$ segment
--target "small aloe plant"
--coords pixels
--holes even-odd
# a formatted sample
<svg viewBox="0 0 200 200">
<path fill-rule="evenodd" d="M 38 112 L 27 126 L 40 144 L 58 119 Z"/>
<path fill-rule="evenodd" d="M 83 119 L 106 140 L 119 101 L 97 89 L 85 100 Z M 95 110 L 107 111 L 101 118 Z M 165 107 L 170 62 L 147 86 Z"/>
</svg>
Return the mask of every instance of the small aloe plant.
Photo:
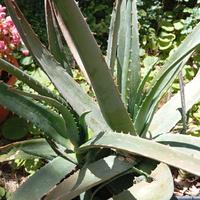
<svg viewBox="0 0 200 200">
<path fill-rule="evenodd" d="M 7 71 L 15 76 L 39 94 L 31 94 L 8 87 L 5 83 L 0 83 L 0 104 L 8 108 L 33 124 L 43 131 L 43 138 L 23 141 L 0 147 L 1 153 L 0 158 L 1 162 L 15 158 L 27 157 L 31 156 L 44 158 L 49 162 L 32 176 L 13 193 L 11 200 L 34 200 L 43 199 L 47 200 L 82 199 L 86 200 L 111 199 L 169 200 L 173 194 L 174 187 L 169 165 L 200 176 L 200 139 L 187 135 L 168 133 L 182 117 L 178 110 L 181 106 L 180 94 L 177 94 L 157 111 L 157 106 L 162 97 L 170 87 L 193 52 L 200 45 L 200 23 L 182 43 L 165 63 L 161 70 L 153 80 L 149 89 L 145 91 L 147 80 L 153 66 L 154 62 L 149 66 L 149 70 L 142 79 L 139 52 L 139 39 L 136 0 L 116 0 L 112 14 L 106 59 L 99 48 L 75 0 L 60 1 L 56 0 L 45 0 L 45 7 L 49 44 L 49 50 L 43 46 L 25 19 L 14 0 L 5 0 L 7 8 L 24 42 L 58 91 L 60 95 L 55 94 L 36 80 L 11 64 L 1 59 L 0 68 Z M 73 80 L 71 67 L 67 65 L 65 51 L 66 43 L 74 58 L 90 83 L 95 93 L 95 100 L 86 94 L 79 85 Z M 199 78 L 195 77 L 185 88 L 185 99 L 187 112 L 200 98 Z"/>
</svg>

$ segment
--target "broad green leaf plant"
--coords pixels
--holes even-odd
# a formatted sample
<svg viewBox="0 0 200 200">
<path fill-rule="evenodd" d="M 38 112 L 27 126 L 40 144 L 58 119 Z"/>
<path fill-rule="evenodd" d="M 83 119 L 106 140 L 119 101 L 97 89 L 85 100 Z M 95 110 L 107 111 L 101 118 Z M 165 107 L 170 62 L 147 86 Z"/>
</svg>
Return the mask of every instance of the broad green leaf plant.
<svg viewBox="0 0 200 200">
<path fill-rule="evenodd" d="M 4 83 L 0 82 L 0 104 L 33 124 L 43 132 L 42 138 L 16 142 L 0 148 L 1 152 L 0 157 L 1 162 L 17 158 L 40 157 L 48 160 L 47 164 L 34 174 L 13 193 L 11 200 L 36 200 L 40 199 L 51 200 L 66 200 L 75 199 L 88 200 L 109 199 L 168 200 L 172 197 L 174 189 L 172 176 L 169 166 L 175 167 L 196 175 L 200 177 L 200 139 L 187 135 L 175 134 L 169 131 L 181 120 L 181 115 L 178 110 L 181 106 L 180 93 L 177 94 L 157 111 L 158 104 L 173 82 L 177 77 L 182 68 L 200 43 L 200 23 L 166 61 L 159 72 L 151 83 L 150 87 L 146 90 L 146 83 L 156 61 L 149 66 L 146 75 L 141 76 L 139 37 L 136 0 L 116 0 L 113 10 L 108 42 L 107 57 L 103 55 L 92 34 L 77 4 L 74 0 L 61 1 L 57 0 L 45 0 L 46 21 L 50 48 L 43 46 L 22 14 L 14 0 L 5 0 L 7 8 L 26 46 L 30 50 L 42 69 L 47 75 L 59 93 L 59 96 L 24 72 L 0 58 L 0 69 L 6 70 L 34 90 L 34 94 L 24 92 L 10 87 Z M 72 70 L 65 60 L 66 56 L 64 49 L 67 45 L 85 75 L 95 94 L 95 99 L 86 94 L 72 76 Z M 199 78 L 198 76 L 185 86 L 185 99 L 187 112 L 200 98 Z"/>
</svg>

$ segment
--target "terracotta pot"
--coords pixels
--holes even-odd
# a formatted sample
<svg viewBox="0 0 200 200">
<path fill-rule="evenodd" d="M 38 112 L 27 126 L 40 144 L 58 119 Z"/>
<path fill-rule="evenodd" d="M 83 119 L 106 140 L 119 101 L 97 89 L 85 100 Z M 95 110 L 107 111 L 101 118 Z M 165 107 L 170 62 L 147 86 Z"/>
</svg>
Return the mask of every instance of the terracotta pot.
<svg viewBox="0 0 200 200">
<path fill-rule="evenodd" d="M 14 85 L 16 81 L 16 77 L 13 76 L 8 74 L 6 71 L 0 70 L 0 80 L 2 80 L 9 85 Z M 9 114 L 9 110 L 6 109 L 1 106 L 0 107 L 0 123 L 2 123 L 7 118 Z M 16 59 L 12 56 L 8 56 L 6 60 L 11 63 L 17 67 L 19 66 L 19 65 Z"/>
</svg>

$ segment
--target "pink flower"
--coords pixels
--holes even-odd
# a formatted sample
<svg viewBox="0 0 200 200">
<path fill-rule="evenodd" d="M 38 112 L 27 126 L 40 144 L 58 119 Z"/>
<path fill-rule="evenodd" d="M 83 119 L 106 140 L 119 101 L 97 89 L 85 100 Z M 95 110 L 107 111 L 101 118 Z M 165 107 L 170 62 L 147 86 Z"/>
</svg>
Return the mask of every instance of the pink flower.
<svg viewBox="0 0 200 200">
<path fill-rule="evenodd" d="M 11 29 L 12 36 L 12 40 L 13 44 L 18 45 L 21 43 L 21 39 L 19 34 L 16 28 L 14 26 L 12 30 Z"/>
<path fill-rule="evenodd" d="M 0 12 L 4 12 L 6 9 L 6 7 L 3 7 L 1 4 L 0 7 Z"/>
<path fill-rule="evenodd" d="M 25 49 L 27 50 L 23 50 L 22 53 L 24 56 L 28 56 L 29 54 L 29 50 Z"/>
<path fill-rule="evenodd" d="M 5 42 L 1 40 L 0 41 L 0 51 L 4 51 L 6 48 Z"/>
<path fill-rule="evenodd" d="M 9 27 L 15 26 L 14 25 L 14 24 L 10 16 L 7 16 L 5 20 L 5 24 Z"/>
<path fill-rule="evenodd" d="M 0 12 L 0 20 L 4 19 L 6 15 L 6 13 L 4 12 Z"/>
<path fill-rule="evenodd" d="M 2 31 L 3 34 L 6 35 L 9 33 L 9 30 L 6 24 L 3 24 Z"/>
<path fill-rule="evenodd" d="M 8 56 L 12 55 L 13 50 L 15 50 L 21 43 L 21 39 L 19 34 L 10 16 L 6 16 L 5 9 L 6 11 L 6 7 L 3 7 L 0 3 L 0 50 L 1 58 L 2 56 L 6 58 Z"/>
</svg>

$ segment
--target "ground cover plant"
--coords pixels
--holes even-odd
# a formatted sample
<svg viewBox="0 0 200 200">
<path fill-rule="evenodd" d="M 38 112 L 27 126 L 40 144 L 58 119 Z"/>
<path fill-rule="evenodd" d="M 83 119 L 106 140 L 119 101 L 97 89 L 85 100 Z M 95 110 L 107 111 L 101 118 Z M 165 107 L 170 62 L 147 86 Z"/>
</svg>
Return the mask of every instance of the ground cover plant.
<svg viewBox="0 0 200 200">
<path fill-rule="evenodd" d="M 102 54 L 75 1 L 71 0 L 66 1 L 46 0 L 45 4 L 49 45 L 49 51 L 43 46 L 23 16 L 14 0 L 5 0 L 7 8 L 24 42 L 56 88 L 60 95 L 58 95 L 24 72 L 2 59 L 0 61 L 0 67 L 14 75 L 39 94 L 28 93 L 8 87 L 5 83 L 0 82 L 0 104 L 8 108 L 18 115 L 32 123 L 42 131 L 43 138 L 28 140 L 14 143 L 0 148 L 1 152 L 0 161 L 32 156 L 44 158 L 49 162 L 32 176 L 12 195 L 11 199 L 83 199 L 170 199 L 174 190 L 172 177 L 169 165 L 199 176 L 200 153 L 199 155 L 200 142 L 199 138 L 186 135 L 169 133 L 172 128 L 181 120 L 184 113 L 179 111 L 182 108 L 180 94 L 177 94 L 157 111 L 157 105 L 178 75 L 200 42 L 199 35 L 200 29 L 198 25 L 165 62 L 160 71 L 147 88 L 146 83 L 151 71 L 157 60 L 151 60 L 146 64 L 148 68 L 147 72 L 142 79 L 139 52 L 139 39 L 136 2 L 132 0 L 116 0 L 112 15 L 106 59 Z M 67 64 L 62 37 L 64 38 L 76 61 L 94 91 L 95 98 L 87 95 L 73 78 L 71 68 Z M 198 74 L 192 81 L 185 86 L 185 109 L 188 110 L 199 101 L 199 79 Z"/>
</svg>

